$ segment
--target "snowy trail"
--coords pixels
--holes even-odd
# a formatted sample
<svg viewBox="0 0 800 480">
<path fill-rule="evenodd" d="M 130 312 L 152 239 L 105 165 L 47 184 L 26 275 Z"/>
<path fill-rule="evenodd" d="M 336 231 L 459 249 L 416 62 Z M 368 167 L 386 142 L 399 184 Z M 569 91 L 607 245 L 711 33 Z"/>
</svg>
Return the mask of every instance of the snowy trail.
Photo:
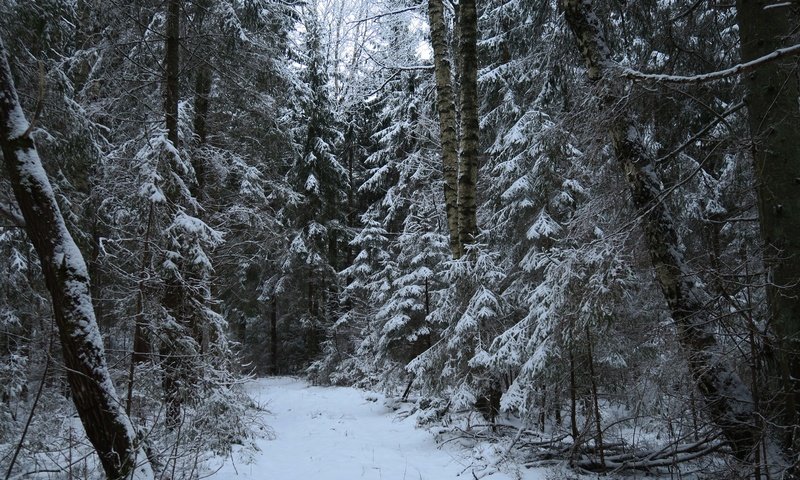
<svg viewBox="0 0 800 480">
<path fill-rule="evenodd" d="M 400 420 L 384 406 L 382 396 L 350 388 L 310 386 L 307 382 L 295 378 L 280 377 L 255 380 L 250 386 L 250 394 L 270 411 L 263 420 L 274 430 L 274 438 L 257 441 L 260 450 L 248 465 L 237 459 L 234 465 L 230 460 L 211 478 L 217 480 L 269 479 L 298 480 L 380 479 L 385 480 L 434 480 L 456 478 L 472 479 L 475 460 L 470 450 L 456 446 L 439 448 L 430 432 L 415 428 L 413 417 Z M 497 473 L 484 477 L 498 480 L 516 478 L 503 473 Z M 523 478 L 530 479 L 543 478 L 540 472 L 527 471 Z"/>
</svg>

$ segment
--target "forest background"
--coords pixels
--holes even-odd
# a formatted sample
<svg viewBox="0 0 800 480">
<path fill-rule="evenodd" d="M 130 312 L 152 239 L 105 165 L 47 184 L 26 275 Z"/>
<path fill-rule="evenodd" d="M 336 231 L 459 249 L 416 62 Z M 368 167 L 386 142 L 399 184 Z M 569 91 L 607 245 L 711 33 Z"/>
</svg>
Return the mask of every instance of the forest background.
<svg viewBox="0 0 800 480">
<path fill-rule="evenodd" d="M 800 301 L 800 125 L 796 2 L 685 0 L 626 2 L 487 0 L 483 2 L 212 0 L 181 1 L 7 0 L 0 3 L 0 140 L 4 160 L 0 182 L 0 452 L 9 477 L 24 464 L 41 471 L 69 463 L 76 445 L 93 446 L 108 477 L 197 477 L 206 456 L 250 439 L 248 400 L 239 387 L 244 374 L 306 374 L 316 383 L 381 388 L 417 403 L 423 423 L 449 423 L 479 411 L 493 424 L 485 431 L 503 435 L 495 421 L 500 411 L 524 427 L 505 434 L 545 432 L 550 440 L 526 440 L 517 446 L 538 460 L 557 458 L 583 470 L 658 469 L 699 461 L 720 478 L 794 476 L 797 455 Z"/>
</svg>

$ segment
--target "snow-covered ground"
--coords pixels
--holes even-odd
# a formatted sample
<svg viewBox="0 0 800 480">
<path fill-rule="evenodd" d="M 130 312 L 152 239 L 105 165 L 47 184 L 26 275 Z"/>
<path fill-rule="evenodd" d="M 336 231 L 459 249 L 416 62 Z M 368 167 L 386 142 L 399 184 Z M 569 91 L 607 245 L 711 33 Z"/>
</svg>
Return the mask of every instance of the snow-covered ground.
<svg viewBox="0 0 800 480">
<path fill-rule="evenodd" d="M 494 480 L 516 479 L 543 480 L 548 476 L 544 470 L 519 469 L 508 462 L 497 461 L 501 455 L 494 455 L 490 444 L 469 448 L 454 442 L 439 446 L 430 432 L 415 427 L 415 417 L 402 418 L 385 406 L 382 395 L 350 388 L 310 386 L 307 382 L 296 378 L 278 377 L 254 380 L 249 386 L 251 396 L 268 410 L 262 419 L 273 431 L 273 436 L 258 441 L 259 451 L 247 462 L 235 453 L 211 478 L 217 480 L 271 479 L 298 480 L 380 479 L 385 480 L 431 480 L 488 478 Z"/>
</svg>

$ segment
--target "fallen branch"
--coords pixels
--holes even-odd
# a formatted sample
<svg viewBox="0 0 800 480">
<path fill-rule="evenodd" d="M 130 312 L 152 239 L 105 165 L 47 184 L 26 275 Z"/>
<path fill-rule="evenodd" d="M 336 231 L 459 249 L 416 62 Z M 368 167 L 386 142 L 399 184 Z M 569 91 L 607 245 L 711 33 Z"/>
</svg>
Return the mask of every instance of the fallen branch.
<svg viewBox="0 0 800 480">
<path fill-rule="evenodd" d="M 571 464 L 575 468 L 589 472 L 609 472 L 613 473 L 625 470 L 633 470 L 646 471 L 654 469 L 692 461 L 718 451 L 725 447 L 725 443 L 716 441 L 720 434 L 715 434 L 693 443 L 683 444 L 672 443 L 657 449 L 642 451 L 629 451 L 630 446 L 622 442 L 604 444 L 603 448 L 607 453 L 602 463 L 595 459 L 592 454 L 597 450 L 597 446 L 583 447 L 577 453 L 577 459 Z M 525 464 L 527 468 L 553 465 L 568 461 L 566 454 L 572 450 L 572 444 L 557 444 L 553 442 L 544 442 L 536 447 L 545 451 L 538 452 L 536 460 Z M 524 446 L 534 446 L 532 443 Z"/>
</svg>

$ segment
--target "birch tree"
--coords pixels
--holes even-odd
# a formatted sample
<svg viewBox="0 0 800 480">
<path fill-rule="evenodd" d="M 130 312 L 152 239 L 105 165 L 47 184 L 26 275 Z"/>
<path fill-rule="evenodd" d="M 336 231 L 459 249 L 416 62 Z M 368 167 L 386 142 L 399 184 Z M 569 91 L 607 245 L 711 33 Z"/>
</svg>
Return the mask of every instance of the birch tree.
<svg viewBox="0 0 800 480">
<path fill-rule="evenodd" d="M 428 13 L 435 74 L 442 160 L 444 179 L 444 192 L 445 206 L 451 249 L 454 258 L 459 258 L 463 253 L 463 245 L 460 240 L 458 194 L 458 140 L 456 120 L 456 109 L 453 88 L 450 54 L 447 38 L 447 28 L 442 0 L 428 0 Z"/>
<path fill-rule="evenodd" d="M 473 242 L 478 231 L 477 224 L 476 188 L 478 173 L 479 139 L 478 88 L 477 84 L 478 68 L 477 43 L 478 37 L 478 24 L 476 2 L 472 0 L 461 1 L 457 10 L 457 19 L 459 40 L 455 52 L 448 48 L 447 35 L 447 25 L 444 13 L 444 6 L 441 0 L 428 0 L 428 14 L 434 61 L 443 169 L 445 182 L 444 191 L 447 220 L 453 257 L 457 259 L 463 255 L 465 245 Z M 458 56 L 459 81 L 458 90 L 460 111 L 456 108 L 450 56 Z M 458 124 L 455 119 L 460 112 Z"/>
</svg>

